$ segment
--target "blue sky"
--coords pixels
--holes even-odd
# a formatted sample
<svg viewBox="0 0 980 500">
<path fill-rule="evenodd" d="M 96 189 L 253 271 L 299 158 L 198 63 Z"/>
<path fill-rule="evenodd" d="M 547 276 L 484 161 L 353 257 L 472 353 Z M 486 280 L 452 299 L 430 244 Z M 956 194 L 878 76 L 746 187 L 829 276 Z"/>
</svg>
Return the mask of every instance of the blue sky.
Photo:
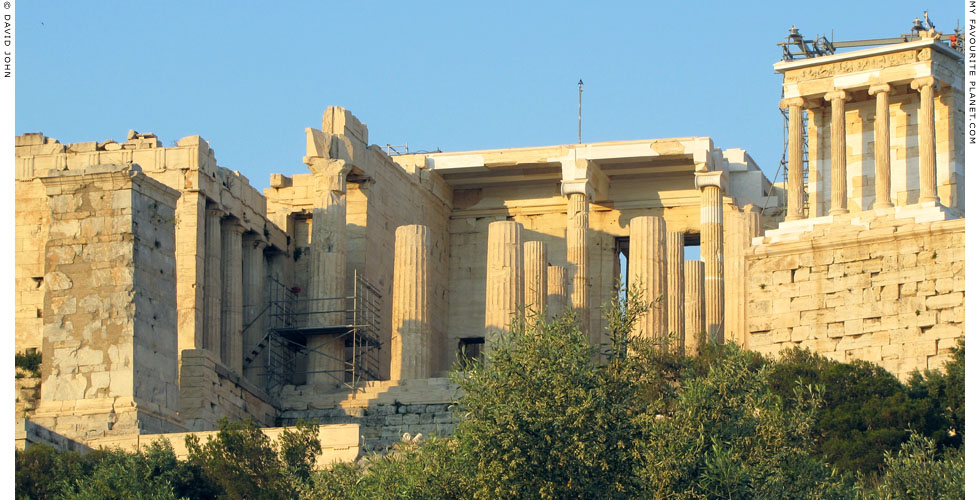
<svg viewBox="0 0 980 500">
<path fill-rule="evenodd" d="M 304 127 L 319 127 L 321 114 L 328 104 L 347 107 L 369 126 L 371 143 L 408 144 L 411 150 L 460 150 L 574 143 L 577 135 L 577 80 L 584 79 L 583 141 L 597 141 L 710 135 L 721 148 L 744 147 L 771 177 L 781 155 L 780 81 L 771 68 L 781 55 L 776 45 L 795 23 L 809 39 L 821 33 L 843 40 L 891 37 L 907 32 L 925 7 L 940 30 L 950 32 L 964 17 L 961 2 L 778 2 L 745 6 L 707 2 L 633 3 L 510 2 L 423 4 L 372 2 L 224 2 L 55 2 L 39 0 L 17 2 L 16 134 L 41 131 L 63 143 L 125 138 L 127 129 L 156 133 L 165 146 L 186 135 L 201 135 L 212 144 L 220 165 L 243 172 L 258 189 L 268 186 L 268 173 L 303 173 Z"/>
</svg>

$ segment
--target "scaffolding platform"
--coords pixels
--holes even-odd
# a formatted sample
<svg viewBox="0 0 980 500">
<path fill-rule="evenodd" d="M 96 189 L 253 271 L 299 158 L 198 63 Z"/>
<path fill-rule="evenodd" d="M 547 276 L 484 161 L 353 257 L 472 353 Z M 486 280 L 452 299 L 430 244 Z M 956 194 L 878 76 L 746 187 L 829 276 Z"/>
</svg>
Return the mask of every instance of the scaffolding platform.
<svg viewBox="0 0 980 500">
<path fill-rule="evenodd" d="M 298 287 L 289 287 L 271 275 L 267 307 L 249 325 L 255 324 L 261 318 L 266 329 L 264 337 L 245 354 L 246 366 L 261 358 L 260 376 L 265 379 L 266 392 L 276 401 L 283 385 L 309 383 L 316 374 L 323 374 L 320 379 L 353 389 L 360 382 L 380 379 L 380 339 L 382 312 L 381 294 L 378 290 L 355 272 L 353 279 L 353 294 L 348 296 L 300 298 Z M 315 370 L 318 364 L 329 368 Z"/>
</svg>

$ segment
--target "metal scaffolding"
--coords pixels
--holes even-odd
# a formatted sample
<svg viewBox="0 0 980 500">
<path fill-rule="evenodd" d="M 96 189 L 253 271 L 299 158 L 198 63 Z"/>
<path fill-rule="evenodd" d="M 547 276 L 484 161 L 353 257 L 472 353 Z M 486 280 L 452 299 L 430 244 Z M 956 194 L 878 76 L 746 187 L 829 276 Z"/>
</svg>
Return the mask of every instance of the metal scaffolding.
<svg viewBox="0 0 980 500">
<path fill-rule="evenodd" d="M 324 373 L 339 384 L 352 388 L 363 380 L 378 380 L 380 371 L 380 336 L 382 316 L 381 293 L 355 271 L 353 282 L 353 294 L 349 296 L 300 298 L 298 288 L 285 285 L 274 276 L 269 276 L 269 302 L 263 313 L 268 316 L 268 328 L 264 337 L 245 354 L 246 366 L 256 359 L 263 359 L 262 372 L 268 395 L 275 399 L 280 389 L 286 384 L 300 384 L 308 382 L 308 376 L 317 373 Z M 312 370 L 314 357 L 326 357 L 328 369 Z"/>
</svg>

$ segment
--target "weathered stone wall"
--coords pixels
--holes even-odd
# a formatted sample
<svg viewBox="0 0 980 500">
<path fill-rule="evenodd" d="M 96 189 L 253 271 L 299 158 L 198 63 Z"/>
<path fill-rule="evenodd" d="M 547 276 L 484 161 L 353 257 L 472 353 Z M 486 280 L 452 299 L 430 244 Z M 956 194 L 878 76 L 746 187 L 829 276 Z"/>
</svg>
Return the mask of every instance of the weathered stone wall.
<svg viewBox="0 0 980 500">
<path fill-rule="evenodd" d="M 182 422 L 190 430 L 209 430 L 218 428 L 218 420 L 225 417 L 232 421 L 237 420 L 252 419 L 264 426 L 275 426 L 276 409 L 272 402 L 266 399 L 265 391 L 255 386 L 247 379 L 230 371 L 208 350 L 199 349 L 183 351 L 180 379 L 180 409 Z"/>
<path fill-rule="evenodd" d="M 948 220 L 938 207 L 908 206 L 811 220 L 808 228 L 803 220 L 755 239 L 755 245 L 745 251 L 746 282 L 747 347 L 771 355 L 791 346 L 801 346 L 840 361 L 869 360 L 904 378 L 916 370 L 941 368 L 959 339 L 964 338 L 965 242 L 965 219 Z"/>
<path fill-rule="evenodd" d="M 44 245 L 48 238 L 49 213 L 43 185 L 39 180 L 31 178 L 15 181 L 15 277 L 14 344 L 17 351 L 22 352 L 31 348 L 40 350 L 42 341 L 44 286 Z"/>
<path fill-rule="evenodd" d="M 397 381 L 378 381 L 362 383 L 353 393 L 313 394 L 304 387 L 287 387 L 282 394 L 282 409 L 279 420 L 279 425 L 293 425 L 301 419 L 308 420 L 314 419 L 321 424 L 359 424 L 362 444 L 365 451 L 381 450 L 400 440 L 405 433 L 415 436 L 421 433 L 425 439 L 433 435 L 448 436 L 454 431 L 456 423 L 451 406 L 458 392 L 458 387 L 445 378 L 432 378 Z"/>
<path fill-rule="evenodd" d="M 51 223 L 45 253 L 44 337 L 42 343 L 42 376 L 41 399 L 34 421 L 68 437 L 86 437 L 99 434 L 135 432 L 137 428 L 161 432 L 182 429 L 177 422 L 177 375 L 176 286 L 174 251 L 174 208 L 178 193 L 140 173 L 137 166 L 107 165 L 69 171 L 52 171 L 42 179 L 48 198 Z"/>
</svg>

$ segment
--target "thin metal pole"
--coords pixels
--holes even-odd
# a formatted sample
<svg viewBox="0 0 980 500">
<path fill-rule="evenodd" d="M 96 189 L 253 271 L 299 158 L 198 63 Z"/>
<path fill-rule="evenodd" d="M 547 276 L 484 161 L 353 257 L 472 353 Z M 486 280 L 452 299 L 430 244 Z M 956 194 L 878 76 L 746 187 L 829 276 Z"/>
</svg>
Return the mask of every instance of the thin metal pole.
<svg viewBox="0 0 980 500">
<path fill-rule="evenodd" d="M 583 85 L 583 81 L 580 79 L 578 83 L 579 88 L 578 97 L 578 143 L 581 144 L 582 142 L 581 124 L 582 122 L 582 99 Z"/>
</svg>

